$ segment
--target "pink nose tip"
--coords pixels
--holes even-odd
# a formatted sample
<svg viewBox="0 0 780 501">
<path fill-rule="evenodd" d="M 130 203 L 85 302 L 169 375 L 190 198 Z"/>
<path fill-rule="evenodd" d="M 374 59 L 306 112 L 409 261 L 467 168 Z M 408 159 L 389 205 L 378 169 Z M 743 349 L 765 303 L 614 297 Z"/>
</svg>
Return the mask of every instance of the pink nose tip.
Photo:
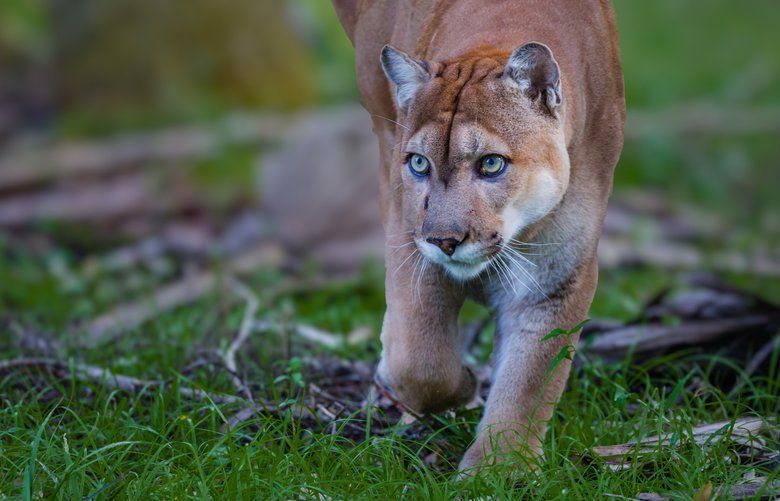
<svg viewBox="0 0 780 501">
<path fill-rule="evenodd" d="M 427 242 L 435 245 L 441 249 L 446 255 L 450 256 L 454 253 L 456 248 L 462 241 L 454 238 L 442 238 L 428 237 L 426 240 Z"/>
</svg>

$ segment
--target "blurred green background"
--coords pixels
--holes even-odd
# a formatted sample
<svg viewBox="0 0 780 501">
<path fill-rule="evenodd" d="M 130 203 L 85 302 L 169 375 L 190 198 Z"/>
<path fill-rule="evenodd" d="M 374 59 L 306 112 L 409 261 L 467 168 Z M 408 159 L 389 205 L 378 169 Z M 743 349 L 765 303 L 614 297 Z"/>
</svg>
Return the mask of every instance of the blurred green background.
<svg viewBox="0 0 780 501">
<path fill-rule="evenodd" d="M 213 118 L 236 109 L 271 110 L 299 110 L 355 100 L 357 96 L 352 62 L 353 52 L 328 2 L 317 0 L 262 2 L 252 0 L 139 2 L 134 0 L 4 0 L 0 5 L 0 138 L 18 137 L 21 131 L 45 131 L 56 136 L 102 136 L 129 130 Z M 685 110 L 689 105 L 726 110 L 718 119 L 728 120 L 728 110 L 777 110 L 780 105 L 780 7 L 775 0 L 751 0 L 738 6 L 727 0 L 661 0 L 650 2 L 616 0 L 629 110 Z M 725 122 L 725 134 L 667 133 L 662 122 L 656 132 L 628 142 L 617 175 L 618 189 L 628 186 L 655 187 L 672 197 L 707 207 L 728 219 L 739 238 L 776 236 L 780 226 L 776 193 L 780 148 L 777 131 L 731 135 Z"/>
</svg>

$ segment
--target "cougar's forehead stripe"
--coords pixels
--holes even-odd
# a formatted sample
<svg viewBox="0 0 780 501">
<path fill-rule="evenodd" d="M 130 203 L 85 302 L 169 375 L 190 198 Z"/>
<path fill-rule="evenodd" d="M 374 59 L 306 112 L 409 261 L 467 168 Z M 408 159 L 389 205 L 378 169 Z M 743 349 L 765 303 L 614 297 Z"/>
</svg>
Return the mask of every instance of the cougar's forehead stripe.
<svg viewBox="0 0 780 501">
<path fill-rule="evenodd" d="M 444 81 L 448 83 L 442 93 L 442 99 L 440 99 L 440 113 L 446 117 L 444 135 L 445 141 L 443 153 L 444 159 L 442 166 L 438 171 L 441 180 L 446 184 L 452 174 L 452 170 L 457 167 L 457 162 L 451 161 L 457 159 L 466 151 L 477 152 L 480 148 L 479 134 L 473 134 L 473 138 L 453 137 L 460 132 L 459 119 L 463 114 L 459 107 L 465 90 L 471 86 L 481 84 L 488 75 L 494 74 L 501 63 L 493 58 L 464 61 L 460 61 L 450 65 L 445 65 L 442 73 Z M 469 141 L 473 144 L 469 147 L 464 143 Z M 509 150 L 504 143 L 504 151 L 508 152 Z M 491 139 L 496 136 L 491 133 Z"/>
<path fill-rule="evenodd" d="M 452 149 L 450 153 L 450 158 L 468 158 L 475 159 L 488 154 L 498 154 L 511 158 L 512 151 L 504 139 L 490 130 L 474 122 L 459 124 L 454 131 L 454 136 L 451 143 Z"/>
<path fill-rule="evenodd" d="M 454 165 L 449 159 L 450 154 L 453 128 L 457 114 L 461 95 L 473 75 L 473 70 L 474 66 L 473 62 L 467 62 L 463 63 L 457 63 L 445 68 L 444 75 L 445 80 L 454 80 L 450 88 L 450 106 L 446 107 L 447 117 L 446 129 L 444 134 L 445 140 L 443 152 L 445 159 L 442 165 L 438 172 L 441 180 L 446 184 L 451 176 Z"/>
</svg>

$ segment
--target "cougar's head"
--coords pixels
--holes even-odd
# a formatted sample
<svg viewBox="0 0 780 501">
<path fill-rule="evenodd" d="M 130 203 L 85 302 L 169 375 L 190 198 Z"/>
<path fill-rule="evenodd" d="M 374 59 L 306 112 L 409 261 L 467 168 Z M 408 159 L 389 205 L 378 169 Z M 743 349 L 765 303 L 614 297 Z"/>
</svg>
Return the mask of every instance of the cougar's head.
<svg viewBox="0 0 780 501">
<path fill-rule="evenodd" d="M 401 170 L 404 218 L 411 227 L 417 247 L 428 260 L 439 264 L 455 278 L 463 280 L 476 276 L 487 267 L 491 259 L 524 230 L 554 209 L 567 189 L 570 169 L 561 120 L 563 96 L 559 68 L 549 48 L 539 43 L 527 43 L 510 54 L 481 50 L 446 62 L 422 62 L 390 46 L 384 46 L 380 62 L 395 91 L 396 101 L 402 116 L 403 139 L 396 151 L 396 168 Z"/>
</svg>

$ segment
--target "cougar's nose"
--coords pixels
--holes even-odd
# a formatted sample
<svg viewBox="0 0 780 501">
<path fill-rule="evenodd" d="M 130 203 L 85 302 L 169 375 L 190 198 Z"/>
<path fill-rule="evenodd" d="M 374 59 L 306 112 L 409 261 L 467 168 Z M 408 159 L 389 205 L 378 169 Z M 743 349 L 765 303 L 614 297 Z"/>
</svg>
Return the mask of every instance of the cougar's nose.
<svg viewBox="0 0 780 501">
<path fill-rule="evenodd" d="M 435 245 L 441 249 L 446 255 L 450 256 L 454 253 L 456 248 L 462 241 L 455 238 L 444 238 L 428 237 L 426 240 L 427 242 Z"/>
</svg>

